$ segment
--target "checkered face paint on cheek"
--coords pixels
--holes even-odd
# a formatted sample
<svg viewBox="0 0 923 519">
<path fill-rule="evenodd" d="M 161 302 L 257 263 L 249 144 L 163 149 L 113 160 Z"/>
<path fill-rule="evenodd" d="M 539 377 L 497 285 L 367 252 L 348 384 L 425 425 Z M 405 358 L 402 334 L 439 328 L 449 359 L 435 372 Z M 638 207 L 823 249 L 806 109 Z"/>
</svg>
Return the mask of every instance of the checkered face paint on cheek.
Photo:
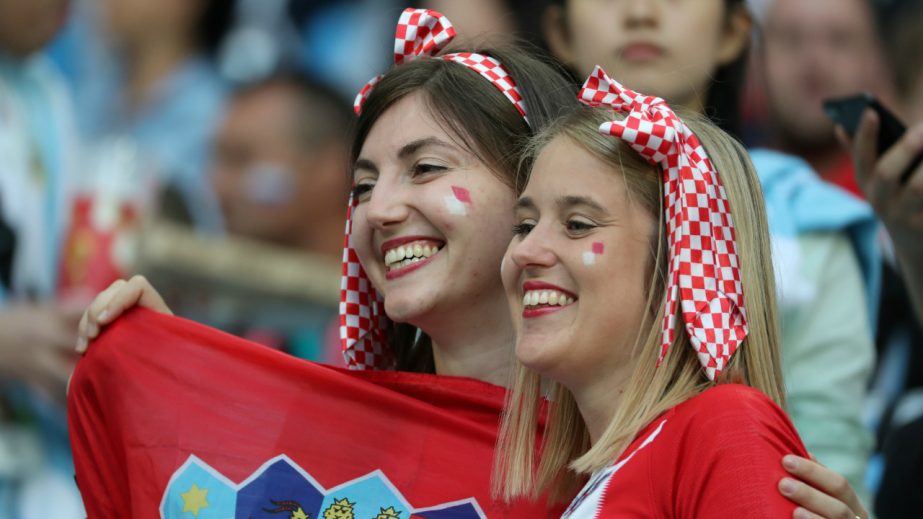
<svg viewBox="0 0 923 519">
<path fill-rule="evenodd" d="M 452 186 L 452 195 L 448 195 L 444 197 L 444 200 L 446 207 L 450 214 L 461 216 L 467 215 L 467 206 L 473 205 L 470 193 L 467 189 L 459 186 Z"/>
<path fill-rule="evenodd" d="M 596 255 L 602 255 L 604 251 L 604 244 L 601 242 L 593 242 L 591 250 L 583 252 L 583 263 L 588 266 L 596 263 Z"/>
</svg>

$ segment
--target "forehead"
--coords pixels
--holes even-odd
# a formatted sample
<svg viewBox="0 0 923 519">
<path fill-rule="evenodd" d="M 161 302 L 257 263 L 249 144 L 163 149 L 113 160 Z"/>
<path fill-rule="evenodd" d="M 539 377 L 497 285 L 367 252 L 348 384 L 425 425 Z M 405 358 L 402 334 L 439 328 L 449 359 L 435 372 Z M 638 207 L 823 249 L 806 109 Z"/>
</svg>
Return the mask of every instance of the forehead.
<svg viewBox="0 0 923 519">
<path fill-rule="evenodd" d="M 768 0 L 766 9 L 767 17 L 766 21 L 769 28 L 781 28 L 795 26 L 828 27 L 848 27 L 864 30 L 873 30 L 871 19 L 872 12 L 869 6 L 862 0 Z"/>
<path fill-rule="evenodd" d="M 523 195 L 549 201 L 559 197 L 574 195 L 586 196 L 590 195 L 602 205 L 616 207 L 627 201 L 627 189 L 621 173 L 618 169 L 600 159 L 567 136 L 557 136 L 542 149 L 535 162 Z"/>
<path fill-rule="evenodd" d="M 391 155 L 408 143 L 433 137 L 448 143 L 455 143 L 458 139 L 450 135 L 439 121 L 432 114 L 423 93 L 418 91 L 407 95 L 396 102 L 385 111 L 372 126 L 364 142 L 359 156 L 367 159 L 384 158 Z"/>
</svg>

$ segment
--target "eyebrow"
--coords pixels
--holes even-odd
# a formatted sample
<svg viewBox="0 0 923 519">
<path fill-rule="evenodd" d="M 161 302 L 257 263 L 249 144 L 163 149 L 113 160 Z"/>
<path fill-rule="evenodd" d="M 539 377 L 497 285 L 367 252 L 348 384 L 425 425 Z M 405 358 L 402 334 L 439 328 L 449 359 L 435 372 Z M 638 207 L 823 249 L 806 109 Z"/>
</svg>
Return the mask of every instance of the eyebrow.
<svg viewBox="0 0 923 519">
<path fill-rule="evenodd" d="M 590 209 L 604 214 L 607 213 L 606 209 L 601 205 L 589 197 L 572 195 L 570 195 L 559 198 L 555 204 L 561 209 L 568 209 L 577 206 L 584 206 Z"/>
<path fill-rule="evenodd" d="M 355 177 L 356 172 L 360 170 L 367 170 L 377 174 L 378 170 L 377 166 L 371 161 L 367 159 L 358 159 L 355 164 L 353 170 L 353 174 Z"/>
<path fill-rule="evenodd" d="M 536 206 L 533 200 L 529 197 L 520 197 L 516 202 L 514 206 L 514 210 L 527 209 L 535 210 Z"/>
<path fill-rule="evenodd" d="M 450 151 L 456 151 L 455 147 L 435 137 L 427 137 L 429 138 L 420 139 L 413 141 L 403 146 L 398 153 L 398 158 L 404 159 L 428 147 L 436 147 L 448 149 Z M 353 174 L 359 170 L 367 170 L 377 174 L 378 170 L 377 166 L 370 160 L 361 158 L 356 161 L 353 170 Z"/>
<path fill-rule="evenodd" d="M 455 151 L 455 147 L 435 137 L 426 138 L 413 141 L 403 146 L 398 153 L 398 157 L 402 159 L 414 154 L 423 149 L 429 147 L 435 147 L 444 148 Z"/>
<path fill-rule="evenodd" d="M 561 197 L 557 200 L 556 204 L 561 211 L 577 206 L 583 206 L 600 213 L 606 214 L 607 212 L 604 207 L 589 197 L 572 195 Z M 514 206 L 514 210 L 527 209 L 535 210 L 537 206 L 531 197 L 521 197 L 516 202 Z"/>
</svg>

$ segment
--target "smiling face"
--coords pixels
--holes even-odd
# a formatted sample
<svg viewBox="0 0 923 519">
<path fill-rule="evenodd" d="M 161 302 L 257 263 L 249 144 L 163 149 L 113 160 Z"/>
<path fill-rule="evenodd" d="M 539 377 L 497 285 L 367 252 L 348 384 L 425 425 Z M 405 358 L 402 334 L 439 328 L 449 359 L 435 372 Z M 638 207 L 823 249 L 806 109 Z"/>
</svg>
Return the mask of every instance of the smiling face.
<svg viewBox="0 0 923 519">
<path fill-rule="evenodd" d="M 833 124 L 823 110 L 823 100 L 849 95 L 862 91 L 881 92 L 882 62 L 875 36 L 875 27 L 869 2 L 852 0 L 774 0 L 768 3 L 762 49 L 762 74 L 765 79 L 765 92 L 771 115 L 783 137 L 807 149 L 814 147 L 838 147 L 833 130 Z"/>
<path fill-rule="evenodd" d="M 524 365 L 570 388 L 617 374 L 630 372 L 632 351 L 645 315 L 652 251 L 658 222 L 648 209 L 631 200 L 622 174 L 565 136 L 558 136 L 544 147 L 533 167 L 528 184 L 516 205 L 516 234 L 505 256 L 503 279 L 517 332 L 516 355 Z"/>
<path fill-rule="evenodd" d="M 353 170 L 359 204 L 353 214 L 353 234 L 359 259 L 373 284 L 385 298 L 385 311 L 392 320 L 414 324 L 424 329 L 480 307 L 491 307 L 504 299 L 499 277 L 500 262 L 509 240 L 512 220 L 513 191 L 470 151 L 458 143 L 458 138 L 446 132 L 429 111 L 422 93 L 408 94 L 392 106 L 374 123 L 359 153 Z"/>
<path fill-rule="evenodd" d="M 749 16 L 741 9 L 736 9 L 730 19 L 726 12 L 726 0 L 568 0 L 563 9 L 550 11 L 546 26 L 546 36 L 553 52 L 558 58 L 572 66 L 581 77 L 589 74 L 598 64 L 625 85 L 637 91 L 659 96 L 694 109 L 703 106 L 711 78 L 718 67 L 732 62 L 742 53 L 749 36 Z"/>
</svg>

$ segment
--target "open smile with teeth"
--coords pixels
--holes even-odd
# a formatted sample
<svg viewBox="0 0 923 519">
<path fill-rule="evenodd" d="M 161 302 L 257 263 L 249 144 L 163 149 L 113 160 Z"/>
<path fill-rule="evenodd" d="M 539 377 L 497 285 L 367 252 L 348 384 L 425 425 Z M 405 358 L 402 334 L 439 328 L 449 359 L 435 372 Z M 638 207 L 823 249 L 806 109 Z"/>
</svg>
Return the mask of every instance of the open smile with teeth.
<svg viewBox="0 0 923 519">
<path fill-rule="evenodd" d="M 384 262 L 387 269 L 394 269 L 399 268 L 421 261 L 434 255 L 440 250 L 440 246 L 432 243 L 417 242 L 404 245 L 387 251 L 384 257 Z"/>
<path fill-rule="evenodd" d="M 575 302 L 575 298 L 569 296 L 561 292 L 543 289 L 544 290 L 532 290 L 526 291 L 523 297 L 523 305 L 528 308 L 547 306 L 564 306 L 569 305 Z"/>
</svg>

